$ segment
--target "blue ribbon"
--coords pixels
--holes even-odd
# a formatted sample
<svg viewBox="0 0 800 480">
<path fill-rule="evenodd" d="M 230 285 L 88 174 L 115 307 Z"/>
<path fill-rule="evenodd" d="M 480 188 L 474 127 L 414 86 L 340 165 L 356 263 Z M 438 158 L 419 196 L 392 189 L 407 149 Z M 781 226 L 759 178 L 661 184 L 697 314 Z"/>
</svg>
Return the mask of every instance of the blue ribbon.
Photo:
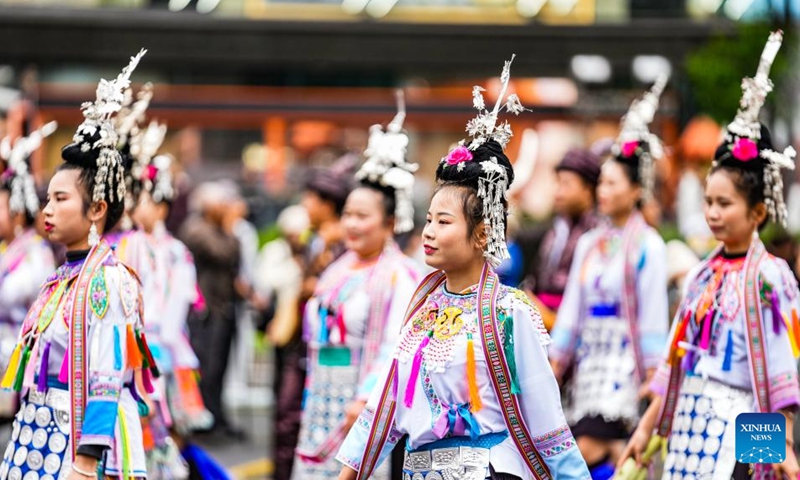
<svg viewBox="0 0 800 480">
<path fill-rule="evenodd" d="M 619 304 L 596 304 L 590 307 L 590 314 L 594 317 L 614 317 L 618 316 L 619 308 Z"/>
<path fill-rule="evenodd" d="M 468 404 L 461 404 L 459 405 L 451 405 L 448 412 L 448 419 L 449 435 L 453 436 L 458 416 L 459 416 L 465 421 L 466 427 L 466 431 L 474 442 L 480 435 L 480 427 L 476 420 L 469 410 Z"/>
</svg>

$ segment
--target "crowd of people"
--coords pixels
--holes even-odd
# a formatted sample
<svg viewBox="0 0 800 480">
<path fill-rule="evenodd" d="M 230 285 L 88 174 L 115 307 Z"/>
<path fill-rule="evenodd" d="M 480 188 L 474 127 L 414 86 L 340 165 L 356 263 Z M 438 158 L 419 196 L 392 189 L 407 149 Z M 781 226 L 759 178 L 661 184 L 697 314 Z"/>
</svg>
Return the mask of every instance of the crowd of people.
<svg viewBox="0 0 800 480">
<path fill-rule="evenodd" d="M 0 468 L 0 480 L 123 478 L 226 478 L 227 474 L 190 439 L 200 431 L 242 440 L 244 433 L 225 413 L 223 389 L 243 303 L 258 313 L 256 323 L 275 350 L 274 479 L 607 479 L 637 469 L 666 479 L 799 477 L 792 436 L 794 415 L 800 403 L 797 368 L 800 351 L 800 296 L 795 273 L 784 260 L 769 253 L 757 234 L 768 223 L 787 223 L 781 170 L 794 168 L 794 149 L 777 150 L 758 115 L 772 86 L 768 72 L 782 41 L 780 32 L 771 34 L 754 77 L 744 79 L 742 101 L 717 150 L 703 191 L 705 220 L 719 246 L 702 261 L 690 255 L 686 268 L 675 269 L 680 247 L 666 244 L 643 209 L 654 197 L 656 165 L 664 152 L 659 138 L 650 131 L 667 78 L 663 77 L 629 107 L 616 139 L 568 152 L 558 165 L 554 220 L 524 272 L 517 264 L 520 250 L 509 237 L 509 190 L 516 173 L 505 151 L 513 131 L 501 116 L 525 111 L 515 94 L 507 92 L 513 58 L 505 63 L 495 104 L 488 105 L 479 86 L 472 91 L 477 115 L 467 123 L 468 138 L 451 147 L 439 161 L 419 245 L 413 241 L 416 164 L 409 161 L 403 98 L 398 94 L 398 114 L 390 123 L 371 127 L 363 162 L 350 155 L 308 176 L 299 204 L 287 208 L 277 219 L 279 236 L 259 250 L 258 236 L 235 184 L 219 181 L 202 184 L 192 193 L 188 218 L 174 236 L 165 226 L 178 195 L 175 159 L 160 152 L 167 127 L 146 118 L 153 90 L 147 84 L 134 96 L 129 79 L 146 52 L 138 53 L 114 81 L 100 80 L 95 101 L 82 106 L 83 120 L 40 201 L 27 159 L 54 128 L 53 124 L 0 145 L 5 167 L 0 187 L 0 362 L 4 368 L 0 414 L 13 426 Z M 743 412 L 778 412 L 786 418 L 786 455 L 773 465 L 736 459 L 734 419 Z M 664 449 L 663 462 L 650 462 L 654 449 Z M 677 302 L 670 297 L 671 285 L 680 292 Z"/>
</svg>

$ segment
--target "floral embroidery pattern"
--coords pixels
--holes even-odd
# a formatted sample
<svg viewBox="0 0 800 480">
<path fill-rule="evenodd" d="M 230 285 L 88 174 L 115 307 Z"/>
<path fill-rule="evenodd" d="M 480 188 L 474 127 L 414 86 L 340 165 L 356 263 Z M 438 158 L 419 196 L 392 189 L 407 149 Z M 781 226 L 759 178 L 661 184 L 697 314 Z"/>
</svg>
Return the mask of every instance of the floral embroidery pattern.
<svg viewBox="0 0 800 480">
<path fill-rule="evenodd" d="M 97 319 L 102 319 L 108 311 L 108 291 L 104 268 L 100 268 L 97 273 L 93 276 L 90 286 L 90 295 L 89 302 L 92 310 Z"/>
<path fill-rule="evenodd" d="M 551 457 L 567 450 L 575 446 L 576 444 L 570 429 L 566 424 L 556 429 L 546 433 L 540 436 L 534 437 L 534 444 L 537 451 L 545 457 Z"/>
</svg>

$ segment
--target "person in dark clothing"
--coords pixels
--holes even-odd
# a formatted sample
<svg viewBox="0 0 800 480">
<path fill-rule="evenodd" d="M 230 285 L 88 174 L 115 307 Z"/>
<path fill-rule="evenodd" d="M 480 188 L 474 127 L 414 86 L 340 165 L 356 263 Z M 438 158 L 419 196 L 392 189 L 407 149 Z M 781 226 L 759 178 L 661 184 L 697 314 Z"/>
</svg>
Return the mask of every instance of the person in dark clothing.
<svg viewBox="0 0 800 480">
<path fill-rule="evenodd" d="M 190 318 L 189 323 L 191 345 L 199 357 L 201 374 L 200 387 L 204 403 L 214 416 L 214 430 L 237 437 L 242 433 L 229 422 L 224 412 L 222 401 L 222 387 L 226 372 L 232 343 L 236 333 L 236 314 L 235 307 L 237 296 L 235 285 L 240 263 L 240 246 L 232 230 L 237 219 L 235 209 L 226 208 L 226 189 L 214 183 L 207 183 L 199 187 L 195 194 L 196 213 L 186 221 L 180 230 L 179 237 L 185 244 L 194 257 L 197 273 L 198 286 L 205 300 L 206 311 L 202 318 Z"/>
<path fill-rule="evenodd" d="M 600 158 L 589 150 L 571 149 L 556 167 L 557 179 L 557 189 L 554 204 L 555 217 L 551 227 L 545 234 L 536 259 L 526 278 L 524 288 L 535 295 L 541 304 L 553 312 L 557 311 L 565 288 L 576 245 L 580 236 L 596 225 L 595 204 L 595 193 L 600 173 Z"/>
</svg>

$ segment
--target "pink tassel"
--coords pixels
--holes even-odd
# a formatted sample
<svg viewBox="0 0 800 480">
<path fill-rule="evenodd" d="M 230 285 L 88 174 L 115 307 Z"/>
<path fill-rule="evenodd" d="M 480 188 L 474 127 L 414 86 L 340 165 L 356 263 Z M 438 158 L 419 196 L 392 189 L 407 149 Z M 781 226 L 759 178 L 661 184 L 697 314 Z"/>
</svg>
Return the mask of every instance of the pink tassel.
<svg viewBox="0 0 800 480">
<path fill-rule="evenodd" d="M 704 350 L 708 350 L 710 345 L 711 330 L 711 326 L 714 314 L 715 313 L 713 309 L 709 309 L 704 320 L 702 334 L 700 343 L 699 347 Z"/>
<path fill-rule="evenodd" d="M 69 368 L 70 358 L 71 352 L 69 348 L 67 350 L 61 366 L 58 378 L 59 382 L 67 384 L 69 380 Z"/>
<path fill-rule="evenodd" d="M 31 357 L 27 366 L 23 382 L 23 384 L 26 388 L 34 384 L 36 365 L 39 355 L 39 350 L 42 346 L 37 342 L 32 350 Z"/>
<path fill-rule="evenodd" d="M 336 317 L 335 320 L 339 331 L 340 341 L 340 345 L 345 345 L 346 335 L 346 328 L 343 316 L 343 305 L 337 309 Z"/>
<path fill-rule="evenodd" d="M 430 341 L 433 332 L 431 331 L 421 342 L 414 356 L 412 368 L 405 392 L 404 401 L 404 405 L 409 408 L 411 408 L 413 404 L 413 400 L 421 366 L 422 357 L 423 351 Z"/>
<path fill-rule="evenodd" d="M 145 390 L 148 394 L 153 394 L 155 390 L 152 383 L 150 371 L 149 369 L 142 369 L 142 379 Z"/>
<path fill-rule="evenodd" d="M 783 316 L 780 309 L 780 301 L 777 293 L 774 289 L 771 293 L 770 301 L 771 305 L 772 317 L 773 333 L 777 335 L 780 333 L 780 328 L 783 321 Z"/>
</svg>

